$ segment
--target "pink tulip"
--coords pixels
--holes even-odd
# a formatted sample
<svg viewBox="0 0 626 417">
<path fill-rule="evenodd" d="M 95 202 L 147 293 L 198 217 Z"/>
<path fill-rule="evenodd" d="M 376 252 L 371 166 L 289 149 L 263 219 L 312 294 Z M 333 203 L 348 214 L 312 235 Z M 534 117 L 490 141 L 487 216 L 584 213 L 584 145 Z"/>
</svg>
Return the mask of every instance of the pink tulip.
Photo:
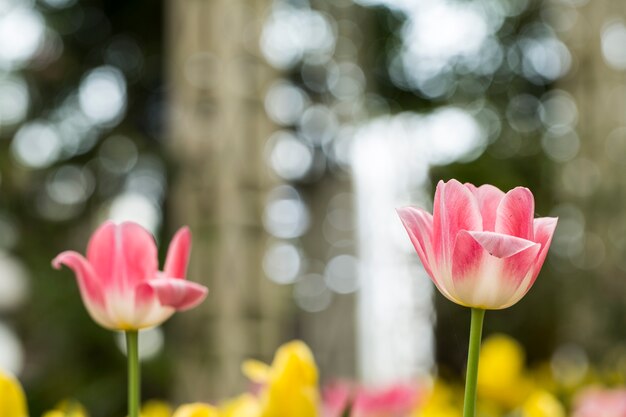
<svg viewBox="0 0 626 417">
<path fill-rule="evenodd" d="M 323 388 L 323 417 L 343 417 L 349 409 L 349 417 L 409 417 L 420 401 L 422 390 L 415 384 L 396 384 L 382 388 L 368 388 L 356 386 L 346 382 L 335 382 Z"/>
<path fill-rule="evenodd" d="M 186 271 L 191 247 L 191 237 L 189 229 L 185 227 L 178 231 L 170 244 L 163 273 L 158 270 L 157 248 L 154 240 L 150 233 L 137 224 L 128 222 L 120 224 L 105 222 L 91 237 L 87 250 L 87 259 L 75 251 L 67 251 L 60 254 L 52 261 L 53 266 L 58 269 L 64 264 L 73 270 L 76 275 L 82 299 L 90 316 L 103 327 L 114 330 L 137 330 L 158 325 L 165 321 L 176 311 L 182 311 L 195 307 L 204 300 L 208 291 L 206 287 L 185 280 Z"/>
<path fill-rule="evenodd" d="M 323 408 L 323 417 L 342 417 L 350 405 L 352 398 L 352 386 L 346 382 L 335 382 L 324 387 L 322 394 Z"/>
<path fill-rule="evenodd" d="M 358 390 L 355 396 L 351 412 L 351 417 L 408 417 L 416 407 L 419 399 L 419 391 L 414 385 L 396 384 L 383 389 L 366 389 L 362 388 Z"/>
<path fill-rule="evenodd" d="M 442 294 L 457 304 L 480 309 L 501 309 L 509 307 L 518 302 L 528 291 L 534 283 L 546 257 L 557 222 L 556 218 L 534 218 L 534 197 L 527 188 L 518 187 L 506 193 L 491 185 L 484 185 L 478 188 L 471 184 L 462 184 L 455 180 L 445 183 L 440 180 L 435 193 L 433 215 L 419 208 L 407 207 L 397 210 L 426 271 Z"/>
<path fill-rule="evenodd" d="M 585 391 L 576 398 L 574 408 L 573 417 L 626 417 L 626 390 L 622 389 L 609 390 L 591 389 Z"/>
</svg>

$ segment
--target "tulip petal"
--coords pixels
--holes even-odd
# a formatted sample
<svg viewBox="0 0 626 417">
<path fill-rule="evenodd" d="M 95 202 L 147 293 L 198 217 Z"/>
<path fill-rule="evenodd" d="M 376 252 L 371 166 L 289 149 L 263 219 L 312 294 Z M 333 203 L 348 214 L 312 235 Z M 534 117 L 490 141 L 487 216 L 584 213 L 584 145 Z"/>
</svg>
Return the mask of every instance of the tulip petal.
<svg viewBox="0 0 626 417">
<path fill-rule="evenodd" d="M 534 212 L 534 197 L 529 189 L 522 187 L 516 187 L 505 194 L 500 203 L 497 209 L 497 215 L 494 230 L 499 233 L 518 237 L 529 240 L 534 240 L 533 222 Z"/>
<path fill-rule="evenodd" d="M 433 222 L 432 215 L 422 209 L 411 207 L 405 207 L 396 210 L 420 259 L 427 273 L 435 280 L 430 264 L 433 260 L 432 236 Z"/>
<path fill-rule="evenodd" d="M 467 232 L 477 242 L 493 257 L 505 260 L 504 265 L 505 276 L 514 277 L 520 281 L 525 277 L 534 264 L 538 253 L 541 248 L 540 244 L 530 241 L 512 236 L 504 235 L 498 233 L 488 232 Z"/>
<path fill-rule="evenodd" d="M 493 185 L 486 184 L 479 187 L 476 187 L 471 184 L 465 184 L 473 193 L 477 200 L 483 223 L 483 231 L 495 231 L 496 215 L 498 206 L 505 195 L 505 193 Z"/>
<path fill-rule="evenodd" d="M 510 306 L 516 302 L 525 294 L 532 284 L 526 284 L 531 280 L 532 273 L 541 245 L 537 243 L 514 237 L 491 232 L 460 231 L 455 246 L 453 270 L 452 269 L 454 288 L 452 295 L 456 302 L 464 305 L 489 309 L 499 309 Z M 518 298 L 514 296 L 520 294 Z"/>
<path fill-rule="evenodd" d="M 183 227 L 176 233 L 171 242 L 168 251 L 164 268 L 165 276 L 171 278 L 185 278 L 191 249 L 191 234 L 188 227 Z"/>
<path fill-rule="evenodd" d="M 134 288 L 139 282 L 156 277 L 158 265 L 156 245 L 154 239 L 150 233 L 136 223 L 126 222 L 118 225 L 112 222 L 106 222 L 95 232 L 90 240 L 87 251 L 87 258 L 102 281 L 102 286 L 114 288 L 121 292 Z"/>
<path fill-rule="evenodd" d="M 71 269 L 75 274 L 82 300 L 90 316 L 100 325 L 107 328 L 115 328 L 107 314 L 106 299 L 97 275 L 92 266 L 81 254 L 73 251 L 65 251 L 53 259 L 52 264 L 55 269 L 60 269 L 63 264 Z"/>
<path fill-rule="evenodd" d="M 543 218 L 538 218 L 534 220 L 534 233 L 535 241 L 541 245 L 541 249 L 535 263 L 535 269 L 533 279 L 533 283 L 538 275 L 545 260 L 557 225 L 558 219 L 556 218 L 545 217 Z"/>
<path fill-rule="evenodd" d="M 52 264 L 55 269 L 60 269 L 64 265 L 71 269 L 74 273 L 76 277 L 81 295 L 86 303 L 93 303 L 101 307 L 105 306 L 105 301 L 96 274 L 91 265 L 81 254 L 73 251 L 65 251 L 53 259 Z"/>
<path fill-rule="evenodd" d="M 484 249 L 468 231 L 462 230 L 457 235 L 455 242 L 453 256 L 452 272 L 453 282 L 461 281 L 469 277 L 475 277 L 482 263 L 483 255 L 485 255 Z"/>
<path fill-rule="evenodd" d="M 506 292 L 510 292 L 509 299 L 499 307 L 499 309 L 506 308 L 518 302 L 530 289 L 536 280 L 535 271 L 536 261 L 542 246 L 538 243 L 506 259 L 506 263 L 502 269 L 503 275 L 509 284 L 515 285 Z M 516 287 L 515 292 L 510 290 Z"/>
<path fill-rule="evenodd" d="M 511 280 L 520 285 L 524 279 L 533 268 L 539 252 L 541 248 L 541 244 L 534 244 L 504 259 L 503 278 Z"/>
<path fill-rule="evenodd" d="M 146 294 L 146 290 L 141 288 L 143 286 L 148 286 L 153 290 L 161 305 L 174 308 L 179 311 L 184 311 L 197 306 L 205 299 L 208 293 L 208 289 L 199 284 L 175 278 L 159 278 L 140 283 L 137 289 L 137 294 Z"/>
<path fill-rule="evenodd" d="M 407 416 L 411 415 L 411 411 L 415 409 L 419 395 L 418 389 L 411 385 L 396 384 L 382 389 L 371 389 L 361 388 L 357 390 L 352 406 L 351 415 L 360 417 L 389 416 Z"/>
<path fill-rule="evenodd" d="M 479 232 L 469 231 L 468 234 L 483 248 L 491 255 L 500 258 L 507 258 L 516 254 L 536 244 L 535 242 L 516 237 L 493 232 Z"/>
<path fill-rule="evenodd" d="M 456 236 L 460 230 L 482 230 L 482 221 L 477 201 L 471 191 L 456 180 L 451 180 L 447 183 L 439 182 L 436 189 L 433 213 L 433 245 L 435 258 L 440 265 L 449 271 L 452 264 L 452 258 Z"/>
</svg>

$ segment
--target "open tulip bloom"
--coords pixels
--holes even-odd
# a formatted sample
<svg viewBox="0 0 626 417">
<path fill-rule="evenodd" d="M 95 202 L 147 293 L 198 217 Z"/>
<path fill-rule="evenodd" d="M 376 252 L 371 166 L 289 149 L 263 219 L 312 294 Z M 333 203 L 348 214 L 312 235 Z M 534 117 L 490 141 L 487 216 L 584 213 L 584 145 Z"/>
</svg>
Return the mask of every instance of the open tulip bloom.
<svg viewBox="0 0 626 417">
<path fill-rule="evenodd" d="M 187 281 L 185 277 L 191 246 L 191 233 L 186 227 L 178 231 L 171 242 L 163 271 L 158 270 L 157 248 L 153 236 L 138 224 L 129 222 L 118 224 L 106 221 L 92 236 L 88 245 L 86 258 L 74 251 L 67 251 L 58 255 L 52 262 L 56 269 L 66 264 L 75 273 L 82 299 L 89 314 L 97 323 L 106 328 L 126 332 L 129 373 L 129 417 L 138 417 L 139 399 L 138 330 L 159 325 L 175 313 L 195 307 L 204 300 L 208 291 L 204 286 Z"/>
<path fill-rule="evenodd" d="M 400 208 L 398 212 L 425 270 L 441 293 L 447 298 L 456 303 L 472 309 L 464 411 L 464 417 L 473 417 L 475 413 L 476 385 L 479 349 L 485 310 L 495 310 L 507 308 L 518 302 L 528 291 L 534 283 L 545 260 L 557 222 L 556 218 L 534 218 L 534 197 L 528 188 L 518 187 L 506 193 L 491 185 L 476 186 L 452 180 L 446 183 L 440 180 L 436 189 L 432 215 L 423 209 L 410 207 Z"/>
</svg>

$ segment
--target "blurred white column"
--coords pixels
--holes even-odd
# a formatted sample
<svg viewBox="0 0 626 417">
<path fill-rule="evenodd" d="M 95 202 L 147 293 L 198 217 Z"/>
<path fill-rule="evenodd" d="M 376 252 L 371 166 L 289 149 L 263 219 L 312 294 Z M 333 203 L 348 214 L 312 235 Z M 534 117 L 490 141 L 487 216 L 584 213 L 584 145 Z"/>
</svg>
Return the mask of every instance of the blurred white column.
<svg viewBox="0 0 626 417">
<path fill-rule="evenodd" d="M 424 199 L 428 165 L 424 152 L 415 147 L 416 142 L 408 140 L 405 121 L 395 118 L 384 118 L 373 122 L 358 131 L 354 141 L 352 166 L 355 185 L 361 286 L 358 302 L 358 327 L 359 367 L 360 375 L 365 382 L 378 385 L 411 379 L 428 374 L 432 369 L 434 362 L 434 318 L 432 285 L 421 265 L 395 211 L 399 207 L 409 204 L 429 205 Z"/>
</svg>

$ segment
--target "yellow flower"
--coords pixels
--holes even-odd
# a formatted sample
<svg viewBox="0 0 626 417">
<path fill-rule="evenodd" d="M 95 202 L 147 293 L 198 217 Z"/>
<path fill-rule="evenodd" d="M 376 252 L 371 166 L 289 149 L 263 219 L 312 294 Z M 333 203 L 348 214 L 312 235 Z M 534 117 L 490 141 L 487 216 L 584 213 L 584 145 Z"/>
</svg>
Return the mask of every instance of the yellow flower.
<svg viewBox="0 0 626 417">
<path fill-rule="evenodd" d="M 243 394 L 234 399 L 227 401 L 220 406 L 220 413 L 221 417 L 259 417 L 261 411 L 258 399 L 254 396 L 250 394 Z"/>
<path fill-rule="evenodd" d="M 436 380 L 430 392 L 427 396 L 424 403 L 413 413 L 413 417 L 462 417 L 462 412 L 460 406 L 458 403 L 457 393 L 455 393 L 453 388 L 449 386 L 440 380 Z"/>
<path fill-rule="evenodd" d="M 53 410 L 48 411 L 44 413 L 42 417 L 88 417 L 88 414 L 83 406 L 79 402 L 72 400 L 64 400 L 57 404 Z"/>
<path fill-rule="evenodd" d="M 416 412 L 415 417 L 461 417 L 463 412 L 459 409 L 449 404 L 431 404 L 426 406 L 417 413 Z"/>
<path fill-rule="evenodd" d="M 0 371 L 0 416 L 5 417 L 27 417 L 28 415 L 27 406 L 25 396 L 20 383 L 13 377 Z"/>
<path fill-rule="evenodd" d="M 507 408 L 513 408 L 522 404 L 532 389 L 532 384 L 529 378 L 525 375 L 524 368 L 525 357 L 523 349 L 514 339 L 504 335 L 495 335 L 486 339 L 482 346 L 480 356 L 478 382 L 478 396 L 482 399 L 495 403 Z"/>
<path fill-rule="evenodd" d="M 309 348 L 302 341 L 292 341 L 282 346 L 277 350 L 271 367 L 258 361 L 245 361 L 242 367 L 244 373 L 253 381 L 264 385 L 259 399 L 260 407 L 259 417 L 315 417 L 319 415 L 318 409 L 319 405 L 318 372 L 313 356 Z"/>
<path fill-rule="evenodd" d="M 189 404 L 185 404 L 178 407 L 173 416 L 174 417 L 219 417 L 220 415 L 218 409 L 208 404 L 202 403 L 193 403 Z"/>
<path fill-rule="evenodd" d="M 522 408 L 522 417 L 565 417 L 566 415 L 563 405 L 551 394 L 548 391 L 540 390 L 532 393 L 525 402 Z"/>
<path fill-rule="evenodd" d="M 157 400 L 150 400 L 143 403 L 140 413 L 140 417 L 172 417 L 172 410 L 171 406 L 167 403 L 163 401 Z"/>
</svg>

